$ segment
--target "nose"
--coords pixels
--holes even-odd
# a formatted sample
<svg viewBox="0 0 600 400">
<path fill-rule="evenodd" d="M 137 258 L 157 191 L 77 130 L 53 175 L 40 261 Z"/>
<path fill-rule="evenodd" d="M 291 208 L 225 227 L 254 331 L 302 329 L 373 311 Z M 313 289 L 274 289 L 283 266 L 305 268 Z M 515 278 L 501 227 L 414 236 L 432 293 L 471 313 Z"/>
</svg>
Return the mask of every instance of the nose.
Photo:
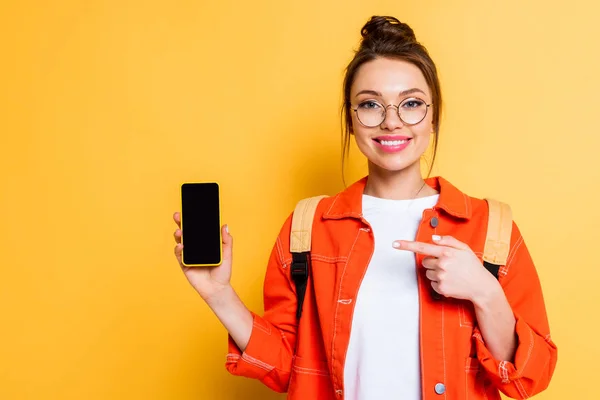
<svg viewBox="0 0 600 400">
<path fill-rule="evenodd" d="M 380 125 L 382 129 L 386 129 L 392 131 L 398 128 L 400 128 L 404 125 L 402 121 L 399 116 L 398 110 L 398 106 L 394 105 L 395 104 L 391 104 L 385 107 L 385 118 L 381 125 Z M 390 112 L 390 107 L 391 109 L 392 112 Z"/>
</svg>

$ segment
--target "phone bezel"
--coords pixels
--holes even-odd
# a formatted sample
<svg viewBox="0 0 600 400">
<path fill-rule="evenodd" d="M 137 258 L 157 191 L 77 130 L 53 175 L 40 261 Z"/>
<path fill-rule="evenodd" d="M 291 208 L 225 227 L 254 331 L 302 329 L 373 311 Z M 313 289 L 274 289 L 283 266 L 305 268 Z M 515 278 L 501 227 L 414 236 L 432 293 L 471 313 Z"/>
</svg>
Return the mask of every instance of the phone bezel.
<svg viewBox="0 0 600 400">
<path fill-rule="evenodd" d="M 221 223 L 222 220 L 221 215 L 221 193 L 220 186 L 218 182 L 195 182 L 187 181 L 180 184 L 180 206 L 181 210 L 180 215 L 180 219 L 182 234 L 182 245 L 183 243 L 183 237 L 185 234 L 183 231 L 183 220 L 184 216 L 183 207 L 183 189 L 185 185 L 196 185 L 213 184 L 217 186 L 217 197 L 219 213 L 219 244 L 220 242 L 219 251 L 219 262 L 215 264 L 185 264 L 184 259 L 185 245 L 182 250 L 182 254 L 181 263 L 186 267 L 211 267 L 220 266 L 223 261 L 222 236 Z"/>
</svg>

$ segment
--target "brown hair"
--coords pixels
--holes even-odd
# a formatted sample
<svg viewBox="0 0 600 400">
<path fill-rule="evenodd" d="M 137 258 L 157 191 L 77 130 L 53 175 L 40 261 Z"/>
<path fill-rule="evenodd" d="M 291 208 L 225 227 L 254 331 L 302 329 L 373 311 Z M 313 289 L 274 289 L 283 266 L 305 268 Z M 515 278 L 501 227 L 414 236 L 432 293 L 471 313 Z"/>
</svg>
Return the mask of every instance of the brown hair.
<svg viewBox="0 0 600 400">
<path fill-rule="evenodd" d="M 420 69 L 431 91 L 432 99 L 434 138 L 433 156 L 429 169 L 430 174 L 436 157 L 440 123 L 442 100 L 440 85 L 436 67 L 426 48 L 417 41 L 413 30 L 406 24 L 393 17 L 387 16 L 373 16 L 361 29 L 362 39 L 358 50 L 346 69 L 343 85 L 343 103 L 341 112 L 343 128 L 342 133 L 342 168 L 344 168 L 345 160 L 349 153 L 350 145 L 350 136 L 352 132 L 352 123 L 350 91 L 358 69 L 365 63 L 380 58 L 388 58 L 401 60 L 411 63 Z"/>
</svg>

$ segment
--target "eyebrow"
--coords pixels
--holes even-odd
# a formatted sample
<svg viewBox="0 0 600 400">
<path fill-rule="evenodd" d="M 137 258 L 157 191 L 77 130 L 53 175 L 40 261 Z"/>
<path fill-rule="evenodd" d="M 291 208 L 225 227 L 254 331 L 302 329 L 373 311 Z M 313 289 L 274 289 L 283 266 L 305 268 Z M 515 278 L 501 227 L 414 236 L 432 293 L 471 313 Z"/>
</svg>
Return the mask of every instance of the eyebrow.
<svg viewBox="0 0 600 400">
<path fill-rule="evenodd" d="M 416 88 L 412 88 L 403 91 L 398 94 L 399 97 L 405 96 L 413 93 L 417 93 L 418 92 L 423 94 L 426 95 L 426 94 L 423 90 Z M 382 93 L 372 90 L 363 90 L 359 92 L 358 92 L 355 97 L 357 97 L 362 94 L 367 94 L 382 97 Z"/>
</svg>

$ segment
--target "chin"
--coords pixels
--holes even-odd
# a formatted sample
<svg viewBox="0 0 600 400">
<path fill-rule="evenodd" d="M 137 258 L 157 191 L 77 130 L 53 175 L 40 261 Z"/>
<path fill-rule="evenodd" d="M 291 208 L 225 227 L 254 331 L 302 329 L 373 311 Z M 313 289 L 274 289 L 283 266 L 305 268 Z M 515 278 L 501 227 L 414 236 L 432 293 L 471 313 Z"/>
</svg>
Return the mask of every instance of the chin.
<svg viewBox="0 0 600 400">
<path fill-rule="evenodd" d="M 393 173 L 398 172 L 409 169 L 411 167 L 420 160 L 406 160 L 390 161 L 378 160 L 375 162 L 369 160 L 370 164 L 378 170 Z"/>
</svg>

